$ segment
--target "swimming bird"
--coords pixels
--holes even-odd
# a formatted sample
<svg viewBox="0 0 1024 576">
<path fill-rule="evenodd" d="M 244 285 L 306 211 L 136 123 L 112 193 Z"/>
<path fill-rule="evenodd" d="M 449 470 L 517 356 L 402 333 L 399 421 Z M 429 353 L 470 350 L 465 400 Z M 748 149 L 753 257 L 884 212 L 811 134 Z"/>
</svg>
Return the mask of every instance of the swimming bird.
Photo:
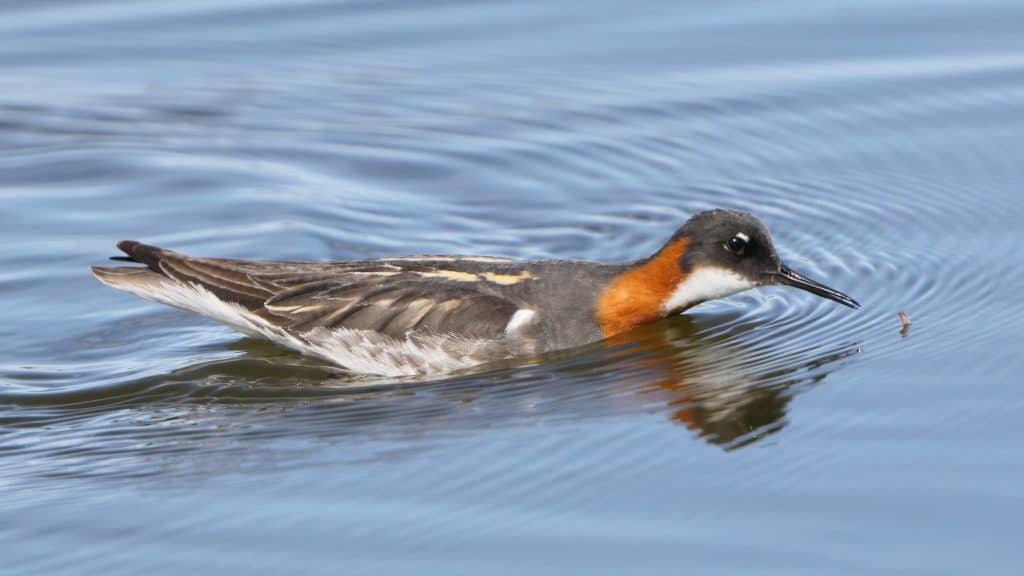
<svg viewBox="0 0 1024 576">
<path fill-rule="evenodd" d="M 749 213 L 714 209 L 694 215 L 653 255 L 633 262 L 617 264 L 572 260 L 528 261 L 478 256 L 423 256 L 350 261 L 316 262 L 256 261 L 195 257 L 130 240 L 116 244 L 125 255 L 111 258 L 145 266 L 92 267 L 93 274 L 104 283 L 146 299 L 188 310 L 221 322 L 250 335 L 259 336 L 304 353 L 323 358 L 353 372 L 391 376 L 440 374 L 502 359 L 566 349 L 602 340 L 684 311 L 703 302 L 759 286 L 789 285 L 853 308 L 860 306 L 853 298 L 793 271 L 780 260 L 765 224 Z"/>
</svg>

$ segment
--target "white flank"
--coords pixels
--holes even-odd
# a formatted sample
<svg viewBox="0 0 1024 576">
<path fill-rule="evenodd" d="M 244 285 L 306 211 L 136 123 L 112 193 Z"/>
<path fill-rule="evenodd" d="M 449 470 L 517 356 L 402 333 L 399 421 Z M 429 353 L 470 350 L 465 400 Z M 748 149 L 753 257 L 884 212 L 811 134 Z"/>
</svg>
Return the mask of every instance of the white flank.
<svg viewBox="0 0 1024 576">
<path fill-rule="evenodd" d="M 302 340 L 294 349 L 326 359 L 354 372 L 395 377 L 399 376 L 436 375 L 476 366 L 499 356 L 501 349 L 500 343 L 496 341 L 460 338 L 452 335 L 410 335 L 403 339 L 392 338 L 370 330 L 336 329 L 318 328 L 302 335 Z"/>
<path fill-rule="evenodd" d="M 155 276 L 141 281 L 118 282 L 116 278 L 109 279 L 96 275 L 100 280 L 113 287 L 133 293 L 145 299 L 187 310 L 223 323 L 252 336 L 258 336 L 303 353 L 319 357 L 354 372 L 394 377 L 439 374 L 471 367 L 496 358 L 501 352 L 501 343 L 497 341 L 459 338 L 451 335 L 411 335 L 403 339 L 392 338 L 373 331 L 365 330 L 316 328 L 302 334 L 292 334 L 268 322 L 239 305 L 222 301 L 210 291 L 197 284 L 183 284 Z"/>
<path fill-rule="evenodd" d="M 754 283 L 731 271 L 715 267 L 702 267 L 690 273 L 676 288 L 672 295 L 663 305 L 663 310 L 667 315 L 706 301 L 725 297 L 755 287 Z"/>
<path fill-rule="evenodd" d="M 519 332 L 534 319 L 536 312 L 530 309 L 519 309 L 512 315 L 503 332 L 507 335 L 515 335 Z"/>
</svg>

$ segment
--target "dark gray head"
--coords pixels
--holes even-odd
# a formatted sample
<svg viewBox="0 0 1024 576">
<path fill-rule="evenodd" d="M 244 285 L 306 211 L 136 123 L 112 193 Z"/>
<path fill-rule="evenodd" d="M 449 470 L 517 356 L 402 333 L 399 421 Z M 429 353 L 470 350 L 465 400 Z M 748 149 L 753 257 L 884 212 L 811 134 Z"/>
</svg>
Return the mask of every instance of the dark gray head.
<svg viewBox="0 0 1024 576">
<path fill-rule="evenodd" d="M 769 231 L 759 219 L 748 213 L 724 210 L 713 210 L 696 214 L 677 231 L 671 242 L 685 241 L 685 247 L 679 259 L 679 266 L 685 278 L 675 305 L 680 308 L 757 286 L 778 284 L 796 287 L 853 308 L 860 307 L 857 302 L 845 294 L 798 274 L 782 263 L 773 245 Z"/>
<path fill-rule="evenodd" d="M 703 266 L 712 266 L 730 271 L 740 275 L 756 285 L 763 284 L 763 273 L 771 271 L 777 272 L 782 265 L 773 245 L 769 231 L 759 219 L 749 213 L 721 210 L 713 210 L 698 213 L 689 219 L 674 235 L 674 239 L 686 238 L 689 243 L 680 261 L 681 269 L 688 274 Z"/>
</svg>

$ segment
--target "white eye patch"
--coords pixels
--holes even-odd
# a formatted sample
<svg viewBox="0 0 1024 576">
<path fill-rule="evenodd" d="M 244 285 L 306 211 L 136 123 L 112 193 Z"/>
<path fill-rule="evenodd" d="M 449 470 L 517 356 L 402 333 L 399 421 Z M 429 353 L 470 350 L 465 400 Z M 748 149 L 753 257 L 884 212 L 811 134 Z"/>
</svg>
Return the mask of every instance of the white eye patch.
<svg viewBox="0 0 1024 576">
<path fill-rule="evenodd" d="M 750 239 L 749 236 L 744 233 L 740 232 L 735 233 L 735 237 L 742 239 L 745 242 L 749 242 Z"/>
</svg>

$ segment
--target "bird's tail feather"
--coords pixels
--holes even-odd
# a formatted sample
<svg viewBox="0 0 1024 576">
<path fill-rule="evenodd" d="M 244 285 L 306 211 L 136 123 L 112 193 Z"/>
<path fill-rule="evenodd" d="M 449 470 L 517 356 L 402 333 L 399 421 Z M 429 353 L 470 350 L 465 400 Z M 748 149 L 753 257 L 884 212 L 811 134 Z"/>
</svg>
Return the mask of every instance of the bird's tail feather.
<svg viewBox="0 0 1024 576">
<path fill-rule="evenodd" d="M 117 247 L 127 255 L 125 256 L 112 256 L 110 260 L 132 262 L 144 264 L 152 270 L 156 272 L 160 272 L 159 263 L 161 256 L 168 252 L 168 251 L 159 247 L 145 244 L 131 240 L 123 240 L 117 243 Z"/>
<path fill-rule="evenodd" d="M 106 267 L 92 266 L 91 271 L 97 279 L 111 287 L 131 292 L 138 293 L 140 288 L 152 288 L 160 286 L 168 280 L 165 276 L 148 268 L 134 267 Z"/>
</svg>

